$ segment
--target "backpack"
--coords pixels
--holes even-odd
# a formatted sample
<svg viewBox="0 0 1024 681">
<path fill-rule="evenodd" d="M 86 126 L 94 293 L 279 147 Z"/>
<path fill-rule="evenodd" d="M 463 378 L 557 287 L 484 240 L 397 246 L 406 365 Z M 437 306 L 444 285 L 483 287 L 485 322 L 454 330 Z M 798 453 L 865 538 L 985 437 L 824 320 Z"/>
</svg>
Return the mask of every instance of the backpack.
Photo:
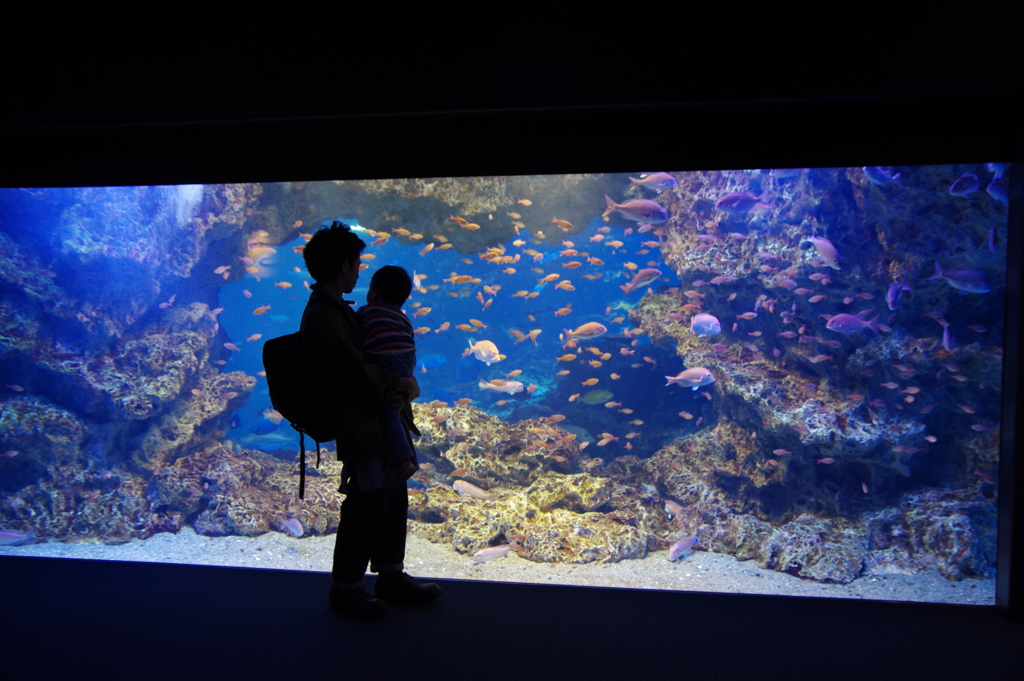
<svg viewBox="0 0 1024 681">
<path fill-rule="evenodd" d="M 304 498 L 305 478 L 305 452 L 304 437 L 308 434 L 317 445 L 317 468 L 320 462 L 320 445 L 336 440 L 337 425 L 329 404 L 320 398 L 311 378 L 313 368 L 308 364 L 300 331 L 265 341 L 263 349 L 263 362 L 272 405 L 300 435 L 300 470 L 299 499 Z"/>
</svg>

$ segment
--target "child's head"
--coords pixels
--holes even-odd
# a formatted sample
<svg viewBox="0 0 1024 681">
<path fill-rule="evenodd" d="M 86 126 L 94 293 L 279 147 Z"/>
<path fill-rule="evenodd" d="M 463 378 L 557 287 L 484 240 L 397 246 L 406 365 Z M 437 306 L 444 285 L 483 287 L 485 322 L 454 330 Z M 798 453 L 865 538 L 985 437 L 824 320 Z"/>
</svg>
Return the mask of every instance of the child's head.
<svg viewBox="0 0 1024 681">
<path fill-rule="evenodd" d="M 367 295 L 367 301 L 371 303 L 383 302 L 399 307 L 405 303 L 412 289 L 412 281 L 407 271 L 401 267 L 390 265 L 381 268 L 373 275 Z"/>
</svg>

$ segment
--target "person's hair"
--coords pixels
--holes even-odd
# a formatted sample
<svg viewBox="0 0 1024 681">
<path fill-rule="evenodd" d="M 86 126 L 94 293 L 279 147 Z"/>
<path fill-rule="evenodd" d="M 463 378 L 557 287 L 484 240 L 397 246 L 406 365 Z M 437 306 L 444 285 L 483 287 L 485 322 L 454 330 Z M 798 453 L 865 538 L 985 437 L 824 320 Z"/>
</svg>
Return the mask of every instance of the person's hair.
<svg viewBox="0 0 1024 681">
<path fill-rule="evenodd" d="M 396 306 L 402 306 L 408 298 L 412 289 L 412 281 L 407 271 L 402 267 L 391 265 L 387 265 L 376 271 L 372 277 L 370 286 L 377 289 L 381 301 Z"/>
<path fill-rule="evenodd" d="M 318 282 L 325 282 L 335 280 L 344 266 L 358 259 L 366 245 L 346 224 L 335 220 L 329 227 L 322 228 L 315 233 L 302 251 L 306 267 L 311 277 Z"/>
</svg>

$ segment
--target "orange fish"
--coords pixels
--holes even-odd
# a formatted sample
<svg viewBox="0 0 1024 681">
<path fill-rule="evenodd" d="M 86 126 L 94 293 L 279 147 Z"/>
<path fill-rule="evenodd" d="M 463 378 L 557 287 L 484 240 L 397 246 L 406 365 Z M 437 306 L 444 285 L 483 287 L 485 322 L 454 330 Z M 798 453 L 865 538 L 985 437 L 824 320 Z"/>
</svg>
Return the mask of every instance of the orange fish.
<svg viewBox="0 0 1024 681">
<path fill-rule="evenodd" d="M 479 328 L 487 328 L 487 325 L 480 321 L 475 319 L 469 319 L 470 323 Z"/>
<path fill-rule="evenodd" d="M 564 280 L 556 284 L 555 288 L 568 291 L 574 291 L 575 287 L 571 283 L 569 280 Z"/>
<path fill-rule="evenodd" d="M 566 418 L 564 415 L 557 414 L 550 416 L 541 418 L 541 420 L 551 423 L 555 423 L 560 422 Z"/>
<path fill-rule="evenodd" d="M 423 256 L 424 255 L 429 252 L 435 247 L 435 243 L 429 243 L 420 251 L 419 255 Z"/>
<path fill-rule="evenodd" d="M 467 331 L 474 331 L 475 329 L 476 328 L 471 325 L 467 324 L 458 324 L 460 325 L 456 325 L 456 328 L 460 330 Z"/>
<path fill-rule="evenodd" d="M 272 306 L 267 305 L 256 308 L 253 312 L 254 315 L 261 315 L 270 310 Z"/>
<path fill-rule="evenodd" d="M 613 380 L 617 380 L 621 378 L 621 376 L 620 375 L 616 373 L 612 373 L 609 377 Z"/>
<path fill-rule="evenodd" d="M 526 389 L 528 394 L 531 394 L 538 389 L 537 385 L 531 383 Z"/>
<path fill-rule="evenodd" d="M 583 386 L 591 386 L 597 384 L 600 380 L 596 378 L 592 378 L 585 381 L 581 382 Z"/>
<path fill-rule="evenodd" d="M 582 263 L 575 261 L 571 261 L 569 262 L 561 264 L 563 268 L 567 268 L 574 269 L 578 267 L 582 266 Z"/>
<path fill-rule="evenodd" d="M 480 225 L 475 223 L 464 223 L 459 225 L 464 229 L 472 230 L 476 230 L 480 229 Z"/>
<path fill-rule="evenodd" d="M 419 327 L 414 330 L 414 333 L 420 334 L 424 334 L 430 332 L 431 329 L 428 327 Z"/>
<path fill-rule="evenodd" d="M 556 358 L 556 361 L 572 361 L 576 359 L 578 355 L 572 354 L 567 354 L 560 357 Z"/>
<path fill-rule="evenodd" d="M 537 298 L 540 294 L 540 293 L 536 291 L 532 292 L 531 292 L 525 297 L 528 299 Z"/>
<path fill-rule="evenodd" d="M 228 349 L 234 351 L 240 351 L 241 349 L 237 346 L 235 344 L 228 342 L 230 343 L 224 343 L 223 346 Z"/>
<path fill-rule="evenodd" d="M 472 403 L 473 400 L 469 398 L 462 398 L 460 399 L 455 401 L 454 404 L 461 405 L 466 405 Z"/>
<path fill-rule="evenodd" d="M 579 393 L 570 396 L 568 399 L 569 402 L 573 402 L 580 397 Z"/>
<path fill-rule="evenodd" d="M 254 334 L 246 338 L 247 342 L 252 342 L 260 339 L 263 336 L 260 334 Z"/>
<path fill-rule="evenodd" d="M 422 307 L 415 311 L 412 316 L 423 316 L 431 312 L 432 308 L 428 307 Z"/>
<path fill-rule="evenodd" d="M 570 222 L 556 218 L 552 218 L 552 222 L 556 224 L 564 230 L 568 231 L 574 228 L 574 226 Z"/>
<path fill-rule="evenodd" d="M 439 333 L 447 330 L 450 326 L 450 322 L 444 322 L 439 328 L 435 330 L 435 333 Z"/>
<path fill-rule="evenodd" d="M 280 288 L 285 289 L 292 287 L 292 284 L 288 282 L 277 282 L 273 285 Z"/>
<path fill-rule="evenodd" d="M 552 273 L 540 279 L 538 279 L 538 283 L 542 284 L 558 279 L 560 275 L 556 273 Z"/>
<path fill-rule="evenodd" d="M 571 306 L 568 306 L 555 311 L 555 316 L 564 316 L 572 312 Z"/>
<path fill-rule="evenodd" d="M 524 206 L 528 206 L 532 205 L 532 201 L 531 201 L 527 199 L 521 199 L 516 202 Z"/>
</svg>

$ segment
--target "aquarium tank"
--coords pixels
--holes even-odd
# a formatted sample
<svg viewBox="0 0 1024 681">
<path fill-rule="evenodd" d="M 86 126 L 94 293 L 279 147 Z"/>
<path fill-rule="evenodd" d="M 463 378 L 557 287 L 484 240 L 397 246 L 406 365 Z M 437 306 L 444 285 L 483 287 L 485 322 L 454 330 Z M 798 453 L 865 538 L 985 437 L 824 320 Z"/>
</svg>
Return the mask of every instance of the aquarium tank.
<svg viewBox="0 0 1024 681">
<path fill-rule="evenodd" d="M 415 282 L 404 310 L 416 329 L 420 469 L 410 481 L 410 535 L 437 544 L 464 562 L 530 561 L 539 576 L 562 565 L 620 565 L 655 558 L 669 571 L 706 552 L 820 584 L 848 584 L 877 575 L 930 573 L 957 582 L 994 579 L 1007 260 L 1008 166 L 1000 164 L 729 170 L 0 190 L 0 542 L 8 555 L 44 544 L 120 544 L 186 532 L 227 540 L 276 533 L 297 544 L 333 534 L 338 524 L 340 466 L 328 448 L 318 467 L 310 455 L 304 499 L 299 499 L 299 436 L 270 404 L 262 358 L 264 341 L 297 331 L 311 283 L 301 252 L 315 230 L 340 219 L 367 243 L 354 301 L 362 305 L 371 274 L 382 265 L 404 266 Z"/>
</svg>

